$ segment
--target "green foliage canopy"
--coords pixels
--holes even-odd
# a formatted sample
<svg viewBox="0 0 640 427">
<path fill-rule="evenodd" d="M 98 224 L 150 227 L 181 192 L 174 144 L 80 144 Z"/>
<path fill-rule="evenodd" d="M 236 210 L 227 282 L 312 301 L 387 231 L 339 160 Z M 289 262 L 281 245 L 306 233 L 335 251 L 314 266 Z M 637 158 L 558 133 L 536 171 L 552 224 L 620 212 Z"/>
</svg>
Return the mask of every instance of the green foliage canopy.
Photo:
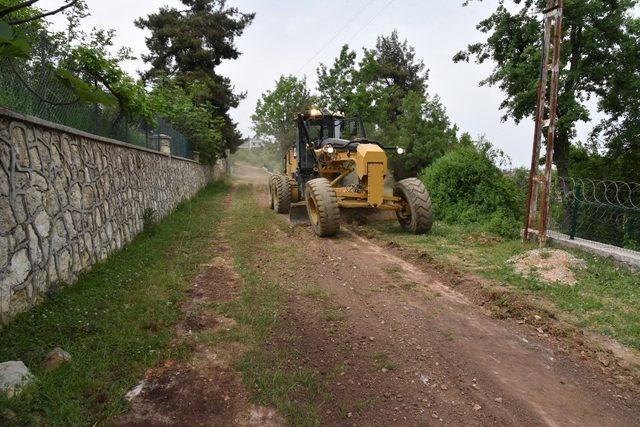
<svg viewBox="0 0 640 427">
<path fill-rule="evenodd" d="M 436 212 L 437 218 L 452 223 L 482 223 L 486 225 L 487 230 L 505 236 L 514 236 L 519 228 L 519 219 L 520 207 L 518 203 L 517 190 L 514 183 L 506 177 L 481 148 L 471 144 L 461 144 L 437 160 L 421 174 L 420 178 L 429 190 Z"/>
<path fill-rule="evenodd" d="M 256 134 L 278 142 L 282 153 L 295 143 L 297 130 L 296 119 L 297 115 L 312 106 L 317 100 L 310 92 L 306 84 L 306 80 L 291 75 L 280 77 L 276 83 L 275 88 L 264 93 L 257 103 L 255 112 L 252 116 L 253 126 Z"/>
<path fill-rule="evenodd" d="M 222 134 L 220 129 L 224 126 L 224 118 L 212 114 L 213 107 L 209 104 L 203 103 L 196 104 L 193 99 L 194 93 L 198 93 L 198 88 L 191 88 L 187 91 L 173 79 L 155 79 L 149 98 L 150 107 L 152 111 L 160 112 L 161 116 L 174 126 L 177 130 L 186 136 L 195 146 L 200 153 L 201 161 L 210 163 L 224 156 L 224 148 L 222 142 Z"/>
<path fill-rule="evenodd" d="M 401 41 L 395 29 L 389 36 L 382 35 L 377 38 L 376 46 L 372 49 L 364 49 L 364 57 L 360 64 L 358 75 L 358 91 L 362 94 L 369 94 L 372 98 L 371 106 L 375 105 L 379 108 L 383 107 L 387 122 L 393 124 L 402 113 L 401 109 L 405 97 L 411 92 L 424 95 L 427 87 L 428 73 L 422 60 L 415 59 L 415 49 L 409 45 L 407 40 Z M 385 103 L 376 104 L 375 99 L 381 99 Z M 360 99 L 366 99 L 366 96 L 361 96 Z"/>
<path fill-rule="evenodd" d="M 229 109 L 237 107 L 244 94 L 236 94 L 229 79 L 217 73 L 216 68 L 225 60 L 238 58 L 240 54 L 235 45 L 235 38 L 240 36 L 252 21 L 256 14 L 240 12 L 237 8 L 227 7 L 225 0 L 180 0 L 187 9 L 183 10 L 170 7 L 162 7 L 158 12 L 137 20 L 136 25 L 140 28 L 149 30 L 152 34 L 145 40 L 150 53 L 142 58 L 152 66 L 145 75 L 146 79 L 162 76 L 167 76 L 175 79 L 185 89 L 198 82 L 199 92 L 194 100 L 213 106 L 216 115 L 223 116 L 223 123 L 220 128 L 227 148 L 233 149 L 241 144 L 241 136 L 228 114 Z"/>
<path fill-rule="evenodd" d="M 113 53 L 114 30 L 93 30 L 89 35 L 79 29 L 81 20 L 89 14 L 84 0 L 70 0 L 57 10 L 48 12 L 29 6 L 37 2 L 20 2 L 11 0 L 9 6 L 0 6 L 0 55 L 31 94 L 47 104 L 57 106 L 86 103 L 112 121 L 113 130 L 142 120 L 148 126 L 154 126 L 156 117 L 162 118 L 187 137 L 201 153 L 201 159 L 209 163 L 224 155 L 225 142 L 224 133 L 232 132 L 232 138 L 238 138 L 234 125 L 219 104 L 214 106 L 211 100 L 212 86 L 207 79 L 216 78 L 215 73 L 206 74 L 202 69 L 202 78 L 196 78 L 196 74 L 181 74 L 167 75 L 152 69 L 148 74 L 154 76 L 146 81 L 134 79 L 121 68 L 122 61 L 134 59 L 129 48 L 122 48 Z M 41 18 L 63 10 L 68 22 L 66 32 L 52 32 Z M 198 12 L 209 12 L 223 16 L 236 12 L 224 9 L 224 2 L 197 2 L 187 2 Z M 33 80 L 39 85 L 43 76 L 51 76 L 56 87 L 55 98 L 49 99 L 28 84 Z M 234 30 L 227 25 L 224 32 L 219 32 L 217 37 L 231 48 L 233 44 L 228 37 L 230 31 L 240 35 L 239 27 Z M 216 54 L 219 59 L 237 57 L 240 53 L 225 51 Z M 25 46 L 22 52 L 16 49 Z M 208 34 L 213 38 L 213 30 Z M 219 100 L 217 91 L 214 97 Z"/>
<path fill-rule="evenodd" d="M 350 50 L 349 46 L 345 44 L 336 58 L 331 69 L 321 63 L 317 69 L 317 74 L 318 80 L 317 85 L 318 99 L 322 106 L 332 111 L 342 112 L 348 115 L 354 114 L 354 99 L 356 82 L 356 53 Z"/>
<path fill-rule="evenodd" d="M 561 176 L 568 176 L 569 149 L 571 141 L 575 138 L 575 124 L 579 121 L 588 122 L 591 118 L 586 102 L 593 97 L 597 100 L 599 109 L 611 117 L 596 128 L 596 132 L 603 131 L 611 143 L 604 144 L 615 156 L 626 150 L 639 150 L 638 127 L 638 95 L 640 91 L 640 78 L 637 71 L 640 66 L 639 43 L 640 20 L 633 14 L 638 0 L 565 0 L 562 49 L 561 81 L 559 95 L 559 118 L 554 159 Z M 505 98 L 501 106 L 505 113 L 505 118 L 511 117 L 517 122 L 534 115 L 541 59 L 541 13 L 547 2 L 543 0 L 500 0 L 496 9 L 489 17 L 479 23 L 477 28 L 487 36 L 486 40 L 470 45 L 454 57 L 454 61 L 470 61 L 473 57 L 479 64 L 490 60 L 496 64 L 491 74 L 480 83 L 484 85 L 496 85 L 504 91 Z"/>
<path fill-rule="evenodd" d="M 349 115 L 359 112 L 368 126 L 370 135 L 388 145 L 397 145 L 405 148 L 406 152 L 403 156 L 392 156 L 391 163 L 396 178 L 415 176 L 457 142 L 457 127 L 451 123 L 444 107 L 437 96 L 430 97 L 427 93 L 428 72 L 423 62 L 415 58 L 415 50 L 394 31 L 388 36 L 379 36 L 373 49 L 364 49 L 363 59 L 356 64 L 356 53 L 345 44 L 331 67 L 322 64 L 317 68 L 319 98 L 324 106 L 344 112 Z"/>
<path fill-rule="evenodd" d="M 417 176 L 419 172 L 442 156 L 458 143 L 458 126 L 452 124 L 438 96 L 432 98 L 416 92 L 409 92 L 402 102 L 401 113 L 397 122 L 397 144 L 405 149 L 405 153 L 401 156 L 393 156 L 391 162 L 396 178 L 400 179 Z"/>
</svg>

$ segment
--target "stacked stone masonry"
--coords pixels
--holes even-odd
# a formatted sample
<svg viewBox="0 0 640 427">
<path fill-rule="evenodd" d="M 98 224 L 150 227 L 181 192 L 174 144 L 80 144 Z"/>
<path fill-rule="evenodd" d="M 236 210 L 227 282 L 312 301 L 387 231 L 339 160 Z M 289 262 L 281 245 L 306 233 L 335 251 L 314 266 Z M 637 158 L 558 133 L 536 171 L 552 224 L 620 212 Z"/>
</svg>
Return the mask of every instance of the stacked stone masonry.
<svg viewBox="0 0 640 427">
<path fill-rule="evenodd" d="M 142 230 L 145 210 L 152 209 L 157 219 L 167 215 L 181 202 L 191 197 L 218 174 L 220 167 L 205 166 L 189 160 L 164 155 L 154 151 L 117 142 L 0 109 L 0 317 L 4 323 L 17 313 L 26 310 L 62 284 L 71 284 L 83 272 L 129 242 Z"/>
</svg>

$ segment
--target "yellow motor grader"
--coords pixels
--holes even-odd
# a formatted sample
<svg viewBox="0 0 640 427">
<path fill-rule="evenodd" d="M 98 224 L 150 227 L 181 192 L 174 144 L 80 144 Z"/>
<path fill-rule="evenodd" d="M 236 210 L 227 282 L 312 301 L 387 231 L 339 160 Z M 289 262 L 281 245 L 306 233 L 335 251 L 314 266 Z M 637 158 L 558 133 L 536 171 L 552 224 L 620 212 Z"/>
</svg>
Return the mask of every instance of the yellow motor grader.
<svg viewBox="0 0 640 427">
<path fill-rule="evenodd" d="M 415 177 L 396 182 L 393 194 L 385 194 L 384 182 L 388 172 L 388 159 L 385 151 L 394 150 L 400 155 L 404 153 L 401 148 L 389 148 L 367 138 L 365 129 L 359 114 L 354 118 L 345 118 L 340 114 L 312 108 L 297 116 L 298 133 L 296 142 L 284 155 L 283 173 L 271 175 L 269 184 L 271 207 L 281 214 L 289 213 L 292 224 L 309 223 L 318 237 L 334 236 L 340 230 L 340 209 L 359 209 L 395 211 L 399 223 L 406 232 L 417 234 L 427 233 L 431 228 L 433 221 L 431 200 L 423 183 Z"/>
</svg>

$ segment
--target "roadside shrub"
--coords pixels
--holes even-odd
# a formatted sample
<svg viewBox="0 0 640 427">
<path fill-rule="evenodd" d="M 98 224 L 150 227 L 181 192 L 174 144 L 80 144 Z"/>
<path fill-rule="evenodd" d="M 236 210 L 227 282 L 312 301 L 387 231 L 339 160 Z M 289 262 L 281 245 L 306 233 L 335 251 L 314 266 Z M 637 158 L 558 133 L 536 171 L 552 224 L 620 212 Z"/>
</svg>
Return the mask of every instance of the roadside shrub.
<svg viewBox="0 0 640 427">
<path fill-rule="evenodd" d="M 437 160 L 429 167 L 424 170 L 420 176 L 430 192 L 437 218 L 449 223 L 478 223 L 487 231 L 506 237 L 516 237 L 519 232 L 519 210 L 516 185 L 504 175 L 500 169 L 482 152 L 472 145 L 464 145 L 456 148 Z"/>
<path fill-rule="evenodd" d="M 529 174 L 529 169 L 524 167 L 519 167 L 511 170 L 507 175 L 508 179 L 513 182 L 516 188 L 517 192 L 517 200 L 519 211 L 520 216 L 524 217 L 524 211 L 528 194 Z"/>
</svg>

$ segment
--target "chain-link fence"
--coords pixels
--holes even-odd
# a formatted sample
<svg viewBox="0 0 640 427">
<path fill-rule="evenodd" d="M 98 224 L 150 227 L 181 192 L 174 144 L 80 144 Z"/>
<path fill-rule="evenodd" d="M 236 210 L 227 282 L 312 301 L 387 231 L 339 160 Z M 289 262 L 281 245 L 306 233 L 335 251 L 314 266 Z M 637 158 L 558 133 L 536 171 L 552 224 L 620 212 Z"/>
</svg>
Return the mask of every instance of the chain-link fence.
<svg viewBox="0 0 640 427">
<path fill-rule="evenodd" d="M 550 229 L 568 235 L 572 238 L 577 237 L 597 242 L 616 246 L 636 251 L 640 251 L 640 184 L 626 182 L 577 178 L 563 178 L 557 177 L 554 182 L 551 205 Z"/>
<path fill-rule="evenodd" d="M 164 119 L 157 117 L 155 126 L 149 126 L 141 120 L 131 118 L 117 108 L 79 101 L 72 92 L 56 78 L 50 64 L 37 60 L 19 61 L 0 60 L 0 106 L 15 111 L 105 137 L 135 145 L 155 149 L 153 142 L 155 135 L 162 134 L 169 135 L 172 140 L 171 153 L 176 156 L 193 159 L 194 149 L 190 141 L 182 134 L 176 130 Z"/>
</svg>

